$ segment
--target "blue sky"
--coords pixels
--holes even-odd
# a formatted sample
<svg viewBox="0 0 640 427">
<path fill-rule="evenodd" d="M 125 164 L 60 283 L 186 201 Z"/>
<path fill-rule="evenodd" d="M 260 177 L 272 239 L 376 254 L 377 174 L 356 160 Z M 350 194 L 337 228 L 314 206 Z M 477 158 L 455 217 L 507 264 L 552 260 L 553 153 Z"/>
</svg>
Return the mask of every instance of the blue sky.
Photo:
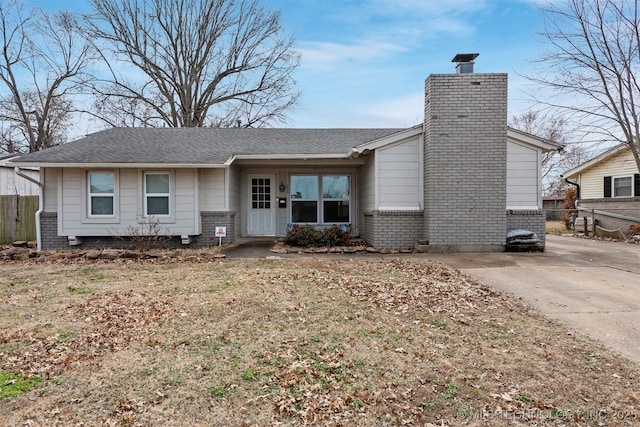
<svg viewBox="0 0 640 427">
<path fill-rule="evenodd" d="M 291 112 L 287 127 L 409 127 L 422 121 L 424 79 L 430 74 L 455 72 L 455 65 L 450 61 L 456 53 L 480 53 L 475 65 L 475 72 L 509 72 L 509 117 L 530 108 L 525 90 L 530 90 L 528 82 L 517 74 L 532 71 L 535 66 L 532 62 L 544 48 L 538 33 L 543 30 L 543 18 L 533 0 L 263 0 L 263 6 L 282 10 L 283 25 L 296 38 L 296 47 L 302 54 L 302 64 L 296 73 L 297 87 L 303 92 L 299 105 Z M 88 0 L 32 0 L 30 4 L 40 6 L 49 11 L 65 8 L 78 11 L 88 11 Z"/>
</svg>

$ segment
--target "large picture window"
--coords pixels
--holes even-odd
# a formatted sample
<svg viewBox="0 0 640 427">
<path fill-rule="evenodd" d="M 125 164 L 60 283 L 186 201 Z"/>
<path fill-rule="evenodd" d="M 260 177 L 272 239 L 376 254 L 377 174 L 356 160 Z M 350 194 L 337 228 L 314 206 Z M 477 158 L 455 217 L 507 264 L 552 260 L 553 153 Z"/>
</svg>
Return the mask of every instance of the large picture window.
<svg viewBox="0 0 640 427">
<path fill-rule="evenodd" d="M 291 214 L 293 223 L 350 223 L 350 175 L 293 175 L 290 182 L 291 194 Z"/>
<path fill-rule="evenodd" d="M 88 172 L 88 211 L 89 217 L 113 217 L 115 214 L 115 172 Z"/>
<path fill-rule="evenodd" d="M 144 176 L 144 203 L 145 215 L 162 216 L 170 216 L 170 174 L 165 172 L 147 172 Z"/>
</svg>

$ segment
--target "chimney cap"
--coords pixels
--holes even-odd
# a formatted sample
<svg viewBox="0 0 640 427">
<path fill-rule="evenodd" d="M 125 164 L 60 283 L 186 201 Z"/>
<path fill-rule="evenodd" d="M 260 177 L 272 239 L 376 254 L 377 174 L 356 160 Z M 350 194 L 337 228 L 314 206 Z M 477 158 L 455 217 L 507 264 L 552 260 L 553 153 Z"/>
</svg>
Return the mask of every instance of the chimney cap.
<svg viewBox="0 0 640 427">
<path fill-rule="evenodd" d="M 458 53 L 452 60 L 451 62 L 464 63 L 472 62 L 474 60 L 479 56 L 479 53 Z"/>
</svg>

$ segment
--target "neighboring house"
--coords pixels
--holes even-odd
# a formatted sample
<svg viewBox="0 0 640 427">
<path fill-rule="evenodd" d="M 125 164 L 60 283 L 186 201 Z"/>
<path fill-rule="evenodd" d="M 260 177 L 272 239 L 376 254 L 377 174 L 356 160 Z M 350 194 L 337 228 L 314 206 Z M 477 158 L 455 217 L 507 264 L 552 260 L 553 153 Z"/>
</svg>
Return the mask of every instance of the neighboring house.
<svg viewBox="0 0 640 427">
<path fill-rule="evenodd" d="M 563 174 L 564 178 L 578 185 L 579 191 L 578 204 L 580 217 L 594 218 L 601 227 L 609 229 L 619 228 L 625 232 L 631 224 L 640 222 L 640 173 L 629 147 L 625 145 L 619 145 L 610 149 L 581 165 Z"/>
<path fill-rule="evenodd" d="M 120 237 L 142 232 L 151 224 L 160 227 L 161 233 L 173 236 L 169 246 L 199 247 L 217 244 L 216 227 L 226 227 L 225 244 L 246 236 L 285 236 L 290 224 L 312 224 L 320 229 L 338 223 L 378 248 L 420 248 L 427 251 L 504 251 L 507 229 L 534 230 L 543 240 L 545 215 L 542 206 L 540 168 L 542 152 L 559 148 L 546 141 L 507 127 L 507 74 L 462 72 L 428 76 L 425 88 L 425 123 L 406 129 L 118 128 L 98 132 L 76 141 L 22 157 L 12 162 L 19 167 L 41 167 L 43 208 L 38 214 L 39 228 L 38 242 L 41 249 L 62 248 L 70 244 L 88 247 L 122 245 Z"/>
<path fill-rule="evenodd" d="M 38 195 L 40 191 L 39 186 L 34 182 L 19 176 L 16 174 L 14 166 L 8 164 L 12 159 L 17 158 L 21 154 L 8 154 L 0 156 L 0 195 L 16 195 L 25 196 Z M 21 173 L 31 178 L 36 181 L 39 179 L 39 172 L 37 168 L 31 168 L 27 169 L 21 169 Z"/>
</svg>

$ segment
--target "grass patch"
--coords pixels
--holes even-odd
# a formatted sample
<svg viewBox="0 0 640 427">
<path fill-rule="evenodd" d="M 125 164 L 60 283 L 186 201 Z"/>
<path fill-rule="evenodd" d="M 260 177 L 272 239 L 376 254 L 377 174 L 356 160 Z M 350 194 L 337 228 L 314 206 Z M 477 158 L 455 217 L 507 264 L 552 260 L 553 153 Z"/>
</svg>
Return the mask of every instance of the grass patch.
<svg viewBox="0 0 640 427">
<path fill-rule="evenodd" d="M 564 221 L 558 220 L 548 220 L 545 224 L 545 230 L 547 234 L 557 234 L 570 233 L 573 231 L 566 228 Z"/>
<path fill-rule="evenodd" d="M 35 387 L 43 381 L 42 378 L 37 377 L 31 378 L 25 378 L 15 373 L 4 371 L 0 371 L 0 399 L 14 398 L 21 394 L 30 390 Z"/>
<path fill-rule="evenodd" d="M 93 292 L 90 288 L 70 286 L 67 288 L 69 292 L 78 295 L 89 294 Z"/>
</svg>

